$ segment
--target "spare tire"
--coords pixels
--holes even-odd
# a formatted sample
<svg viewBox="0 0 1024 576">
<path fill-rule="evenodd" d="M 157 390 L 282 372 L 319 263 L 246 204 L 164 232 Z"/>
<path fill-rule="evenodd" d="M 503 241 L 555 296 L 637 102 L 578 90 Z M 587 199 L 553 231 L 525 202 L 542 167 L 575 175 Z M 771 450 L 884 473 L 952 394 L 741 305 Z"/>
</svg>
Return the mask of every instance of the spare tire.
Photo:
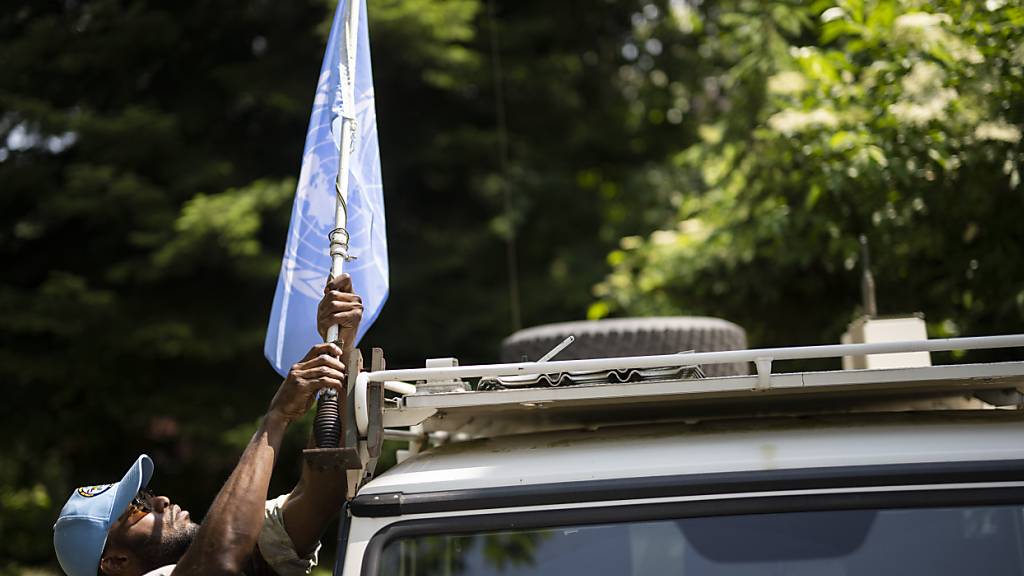
<svg viewBox="0 0 1024 576">
<path fill-rule="evenodd" d="M 575 336 L 575 342 L 556 356 L 556 360 L 668 354 L 691 350 L 699 352 L 746 349 L 746 333 L 740 326 L 722 319 L 707 317 L 648 317 L 569 322 L 542 325 L 521 330 L 506 338 L 502 343 L 501 358 L 503 362 L 519 362 L 525 357 L 529 360 L 537 360 L 569 335 Z M 708 377 L 717 376 L 747 375 L 749 371 L 748 363 L 706 364 L 702 369 Z"/>
</svg>

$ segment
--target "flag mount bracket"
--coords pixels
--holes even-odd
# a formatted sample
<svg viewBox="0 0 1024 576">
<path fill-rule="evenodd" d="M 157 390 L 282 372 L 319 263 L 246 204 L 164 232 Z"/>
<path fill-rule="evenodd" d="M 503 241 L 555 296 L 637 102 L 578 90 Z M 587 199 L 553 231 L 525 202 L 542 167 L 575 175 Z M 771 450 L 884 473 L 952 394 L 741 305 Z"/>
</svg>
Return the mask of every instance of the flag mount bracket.
<svg viewBox="0 0 1024 576">
<path fill-rule="evenodd" d="M 352 448 L 312 448 L 303 450 L 303 457 L 313 468 L 320 471 L 362 469 L 362 463 L 357 450 Z"/>
</svg>

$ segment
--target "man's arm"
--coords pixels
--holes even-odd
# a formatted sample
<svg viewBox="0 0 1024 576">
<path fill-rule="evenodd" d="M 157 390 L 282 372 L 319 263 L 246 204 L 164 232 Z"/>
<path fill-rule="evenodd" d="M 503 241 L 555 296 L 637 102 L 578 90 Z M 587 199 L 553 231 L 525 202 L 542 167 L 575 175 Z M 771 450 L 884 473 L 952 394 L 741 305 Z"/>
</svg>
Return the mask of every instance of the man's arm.
<svg viewBox="0 0 1024 576">
<path fill-rule="evenodd" d="M 263 524 L 266 497 L 275 459 L 285 430 L 290 422 L 302 416 L 312 404 L 317 391 L 324 388 L 333 388 L 343 395 L 344 366 L 340 360 L 341 350 L 333 344 L 322 344 L 313 348 L 301 362 L 293 366 L 271 403 L 262 423 L 243 453 L 238 464 L 212 504 L 193 542 L 174 570 L 175 575 L 205 575 L 238 574 L 253 551 Z"/>
<path fill-rule="evenodd" d="M 338 512 L 346 497 L 347 479 L 346 470 L 315 470 L 308 463 L 303 462 L 301 477 L 282 508 L 284 527 L 290 538 L 297 554 L 301 557 L 306 557 L 315 550 L 324 532 Z"/>
<path fill-rule="evenodd" d="M 347 479 L 345 470 L 322 471 L 314 469 L 304 461 L 300 480 L 290 494 L 282 509 L 284 526 L 299 556 L 307 556 L 315 550 L 324 531 L 336 515 L 346 497 Z M 346 356 L 354 347 L 355 338 L 362 315 L 363 308 L 360 297 L 352 292 L 352 281 L 346 273 L 328 282 L 323 297 L 318 307 L 317 326 L 320 336 L 325 337 L 329 326 L 339 325 L 339 336 L 343 341 Z"/>
</svg>

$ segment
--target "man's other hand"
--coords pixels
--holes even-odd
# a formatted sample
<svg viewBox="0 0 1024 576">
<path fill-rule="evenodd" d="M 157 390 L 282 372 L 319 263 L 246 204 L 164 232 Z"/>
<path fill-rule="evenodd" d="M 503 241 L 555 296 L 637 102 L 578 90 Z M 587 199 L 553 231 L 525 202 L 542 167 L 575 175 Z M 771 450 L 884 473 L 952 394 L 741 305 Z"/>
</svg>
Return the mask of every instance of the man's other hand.
<svg viewBox="0 0 1024 576">
<path fill-rule="evenodd" d="M 326 339 L 327 332 L 330 326 L 339 325 L 339 337 L 343 340 L 346 351 L 353 349 L 358 328 L 362 317 L 363 307 L 360 297 L 353 293 L 351 277 L 347 274 L 343 274 L 329 281 L 324 290 L 324 296 L 319 303 L 317 317 L 317 327 L 321 337 Z"/>
<path fill-rule="evenodd" d="M 329 388 L 337 390 L 340 395 L 344 397 L 345 366 L 340 359 L 342 352 L 340 348 L 331 342 L 314 346 L 307 354 L 303 360 L 293 366 L 271 402 L 268 415 L 280 417 L 289 422 L 298 419 L 310 409 L 319 390 Z"/>
</svg>

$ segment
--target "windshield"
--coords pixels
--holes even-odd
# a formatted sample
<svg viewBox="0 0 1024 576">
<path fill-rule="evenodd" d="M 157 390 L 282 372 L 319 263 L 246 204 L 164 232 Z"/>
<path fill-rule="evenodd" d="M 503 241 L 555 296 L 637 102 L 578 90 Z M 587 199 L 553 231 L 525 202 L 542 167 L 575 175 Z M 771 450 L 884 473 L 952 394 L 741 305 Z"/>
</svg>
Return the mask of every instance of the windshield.
<svg viewBox="0 0 1024 576">
<path fill-rule="evenodd" d="M 482 533 L 415 536 L 393 540 L 384 549 L 380 567 L 381 576 L 467 575 L 544 576 L 582 575 L 779 576 L 927 575 L 931 576 L 977 574 L 991 576 L 1024 574 L 1024 507 L 1018 506 L 833 511 L 729 516 L 541 528 Z"/>
</svg>

